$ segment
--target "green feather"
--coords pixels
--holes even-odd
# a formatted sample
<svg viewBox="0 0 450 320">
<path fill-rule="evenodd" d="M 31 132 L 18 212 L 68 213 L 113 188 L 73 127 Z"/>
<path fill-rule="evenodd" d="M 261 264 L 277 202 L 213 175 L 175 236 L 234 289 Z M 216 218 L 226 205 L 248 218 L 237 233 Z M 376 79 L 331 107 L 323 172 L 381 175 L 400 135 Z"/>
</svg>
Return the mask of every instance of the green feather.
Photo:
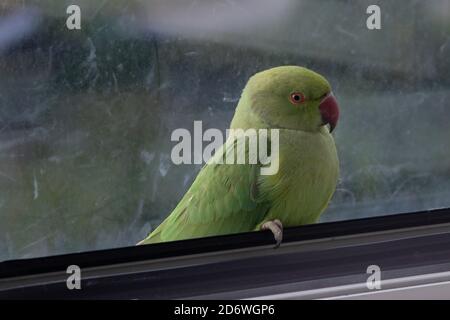
<svg viewBox="0 0 450 320">
<path fill-rule="evenodd" d="M 274 175 L 260 175 L 261 164 L 230 165 L 214 163 L 213 160 L 232 150 L 226 148 L 226 143 L 202 169 L 187 192 L 173 211 L 141 244 L 184 239 L 259 230 L 261 223 L 278 218 L 286 226 L 293 226 L 315 222 L 327 206 L 335 190 L 339 172 L 339 164 L 333 137 L 325 126 L 321 126 L 321 117 L 318 106 L 324 94 L 329 93 L 331 89 L 326 79 L 316 73 L 305 68 L 294 66 L 283 66 L 263 71 L 250 78 L 243 92 L 231 124 L 232 129 L 279 129 L 279 171 Z M 291 104 L 288 99 L 291 93 L 299 91 L 303 93 L 307 101 L 299 107 Z M 234 143 L 227 147 L 235 147 Z"/>
</svg>

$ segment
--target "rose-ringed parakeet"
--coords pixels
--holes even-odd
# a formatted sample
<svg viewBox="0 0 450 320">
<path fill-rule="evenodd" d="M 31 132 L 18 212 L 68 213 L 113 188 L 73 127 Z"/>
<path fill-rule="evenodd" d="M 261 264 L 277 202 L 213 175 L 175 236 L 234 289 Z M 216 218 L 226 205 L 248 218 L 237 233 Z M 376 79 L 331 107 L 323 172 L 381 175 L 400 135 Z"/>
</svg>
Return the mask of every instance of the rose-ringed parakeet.
<svg viewBox="0 0 450 320">
<path fill-rule="evenodd" d="M 173 211 L 148 237 L 138 244 L 144 244 L 250 231 L 268 229 L 272 231 L 278 246 L 282 239 L 283 226 L 296 226 L 315 222 L 327 206 L 335 190 L 339 172 L 339 165 L 334 140 L 331 134 L 337 123 L 339 115 L 339 109 L 328 82 L 324 77 L 306 68 L 295 66 L 282 66 L 259 72 L 251 77 L 243 91 L 230 126 L 231 129 L 279 129 L 278 170 L 274 175 L 262 175 L 260 170 L 261 164 L 228 164 L 209 161 L 202 169 L 187 192 Z M 225 143 L 216 153 L 213 158 L 222 157 L 227 148 Z"/>
</svg>

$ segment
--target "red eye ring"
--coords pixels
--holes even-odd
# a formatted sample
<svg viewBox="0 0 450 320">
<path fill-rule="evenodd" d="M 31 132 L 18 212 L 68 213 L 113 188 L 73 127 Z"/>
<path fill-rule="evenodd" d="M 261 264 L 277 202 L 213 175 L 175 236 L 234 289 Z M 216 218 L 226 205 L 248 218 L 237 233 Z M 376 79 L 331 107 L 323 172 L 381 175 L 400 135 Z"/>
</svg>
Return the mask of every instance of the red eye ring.
<svg viewBox="0 0 450 320">
<path fill-rule="evenodd" d="M 291 103 L 294 104 L 300 104 L 304 102 L 305 100 L 305 98 L 303 94 L 299 92 L 293 92 L 292 94 L 291 92 L 290 99 L 289 97 Z"/>
</svg>

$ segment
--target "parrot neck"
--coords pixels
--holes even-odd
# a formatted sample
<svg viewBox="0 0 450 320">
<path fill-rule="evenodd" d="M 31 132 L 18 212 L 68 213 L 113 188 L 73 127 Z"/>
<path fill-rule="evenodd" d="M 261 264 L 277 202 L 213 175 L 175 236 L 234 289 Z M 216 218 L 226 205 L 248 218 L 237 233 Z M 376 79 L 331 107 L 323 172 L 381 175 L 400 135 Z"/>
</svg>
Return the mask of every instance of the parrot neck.
<svg viewBox="0 0 450 320">
<path fill-rule="evenodd" d="M 230 127 L 232 129 L 264 129 L 269 128 L 271 127 L 258 117 L 252 113 L 246 113 L 248 114 L 240 113 L 236 113 L 231 122 Z"/>
<path fill-rule="evenodd" d="M 265 129 L 270 128 L 270 125 L 268 124 L 251 110 L 251 103 L 246 94 L 244 93 L 239 101 L 234 115 L 230 125 L 230 129 Z"/>
</svg>

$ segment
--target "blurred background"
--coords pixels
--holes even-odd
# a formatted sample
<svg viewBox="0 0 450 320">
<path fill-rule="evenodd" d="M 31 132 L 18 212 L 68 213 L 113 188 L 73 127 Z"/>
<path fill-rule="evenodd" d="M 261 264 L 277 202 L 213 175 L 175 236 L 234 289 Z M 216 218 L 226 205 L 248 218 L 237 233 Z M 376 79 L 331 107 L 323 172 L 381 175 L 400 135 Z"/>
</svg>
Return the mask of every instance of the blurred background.
<svg viewBox="0 0 450 320">
<path fill-rule="evenodd" d="M 302 65 L 321 73 L 330 81 L 341 108 L 341 118 L 335 134 L 341 165 L 341 176 L 337 192 L 321 221 L 331 221 L 415 211 L 450 206 L 450 0 L 423 1 L 269 0 L 100 0 L 96 1 L 26 0 L 2 0 L 0 4 L 0 260 L 32 257 L 133 245 L 159 224 L 173 209 L 193 180 L 201 165 L 172 165 L 170 152 L 175 143 L 169 138 L 175 128 L 193 129 L 193 120 L 202 120 L 204 127 L 227 128 L 242 90 L 249 76 L 258 71 L 278 65 Z M 371 4 L 380 5 L 382 30 L 366 29 L 366 8 Z M 68 30 L 66 9 L 72 3 L 81 7 L 81 30 Z"/>
</svg>

